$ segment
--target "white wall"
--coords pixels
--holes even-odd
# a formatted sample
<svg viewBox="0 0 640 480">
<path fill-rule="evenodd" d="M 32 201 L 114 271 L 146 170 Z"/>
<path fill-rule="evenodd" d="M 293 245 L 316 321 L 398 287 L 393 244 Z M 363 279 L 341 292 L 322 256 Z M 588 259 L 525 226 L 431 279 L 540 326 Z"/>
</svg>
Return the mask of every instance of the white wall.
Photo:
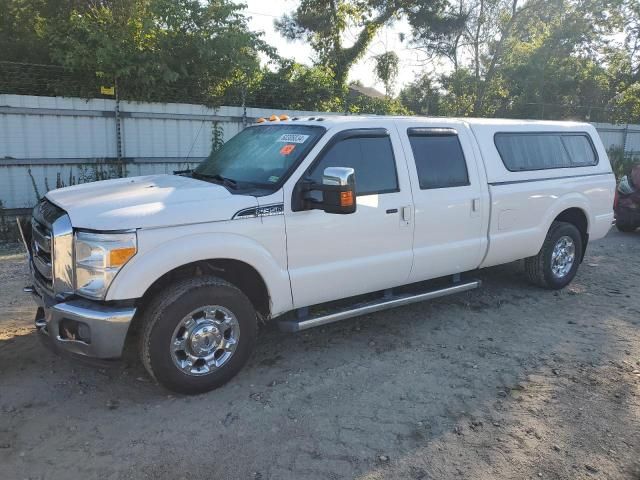
<svg viewBox="0 0 640 480">
<path fill-rule="evenodd" d="M 108 170 L 109 164 L 117 158 L 116 142 L 115 100 L 9 95 L 0 95 L 0 200 L 5 208 L 25 208 L 33 206 L 37 200 L 36 190 L 41 195 L 61 182 L 65 185 L 84 182 L 93 178 L 94 170 Z M 317 112 L 290 111 L 247 108 L 244 120 L 242 107 L 221 107 L 213 109 L 200 105 L 146 103 L 121 101 L 120 105 L 121 119 L 121 152 L 129 176 L 171 172 L 192 167 L 208 155 L 211 149 L 214 121 L 222 127 L 224 140 L 231 138 L 244 127 L 244 122 L 252 123 L 258 117 L 285 113 L 289 115 L 316 115 Z"/>
</svg>

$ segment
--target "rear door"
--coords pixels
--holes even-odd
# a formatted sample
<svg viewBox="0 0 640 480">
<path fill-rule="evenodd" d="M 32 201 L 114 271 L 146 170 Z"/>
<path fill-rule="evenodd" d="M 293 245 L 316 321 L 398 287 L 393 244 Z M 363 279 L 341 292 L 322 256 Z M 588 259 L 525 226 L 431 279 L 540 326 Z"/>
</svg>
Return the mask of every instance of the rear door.
<svg viewBox="0 0 640 480">
<path fill-rule="evenodd" d="M 297 174 L 296 182 L 308 176 L 320 184 L 325 167 L 354 167 L 356 180 L 357 210 L 352 214 L 332 214 L 317 210 L 291 211 L 291 188 L 285 191 L 285 220 L 286 224 L 288 264 L 294 304 L 296 308 L 325 302 L 400 285 L 407 282 L 411 267 L 413 230 L 411 193 L 406 163 L 398 135 L 392 124 L 386 122 L 390 128 L 353 128 L 335 133 L 310 165 Z"/>
<path fill-rule="evenodd" d="M 418 281 L 471 270 L 479 266 L 486 251 L 488 217 L 490 208 L 484 175 L 474 151 L 475 144 L 471 133 L 464 124 L 426 124 L 419 122 L 397 122 L 406 155 L 411 182 L 413 186 L 413 200 L 415 209 L 414 260 L 410 281 Z"/>
</svg>

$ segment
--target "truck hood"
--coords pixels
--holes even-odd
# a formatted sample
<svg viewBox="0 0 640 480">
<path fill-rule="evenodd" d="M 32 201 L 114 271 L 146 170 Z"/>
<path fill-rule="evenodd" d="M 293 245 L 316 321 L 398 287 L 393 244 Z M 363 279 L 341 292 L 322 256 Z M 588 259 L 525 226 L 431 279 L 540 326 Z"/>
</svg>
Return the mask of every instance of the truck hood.
<svg viewBox="0 0 640 480">
<path fill-rule="evenodd" d="M 96 230 L 115 230 L 158 227 L 229 220 L 240 210 L 257 206 L 257 197 L 245 195 L 233 195 L 224 187 L 216 184 L 177 175 L 152 175 L 117 179 L 82 184 L 50 191 L 46 196 L 49 200 L 67 212 L 74 227 Z"/>
</svg>

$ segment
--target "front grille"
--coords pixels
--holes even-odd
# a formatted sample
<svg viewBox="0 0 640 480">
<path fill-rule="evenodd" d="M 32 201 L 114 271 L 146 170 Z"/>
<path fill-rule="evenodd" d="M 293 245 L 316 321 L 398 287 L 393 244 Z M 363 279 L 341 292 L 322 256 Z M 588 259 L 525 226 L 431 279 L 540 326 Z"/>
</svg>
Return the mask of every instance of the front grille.
<svg viewBox="0 0 640 480">
<path fill-rule="evenodd" d="M 53 241 L 52 226 L 55 221 L 64 214 L 64 211 L 50 202 L 46 199 L 42 199 L 36 206 L 33 211 L 31 226 L 32 230 L 31 241 L 31 249 L 34 275 L 38 283 L 53 291 Z"/>
</svg>

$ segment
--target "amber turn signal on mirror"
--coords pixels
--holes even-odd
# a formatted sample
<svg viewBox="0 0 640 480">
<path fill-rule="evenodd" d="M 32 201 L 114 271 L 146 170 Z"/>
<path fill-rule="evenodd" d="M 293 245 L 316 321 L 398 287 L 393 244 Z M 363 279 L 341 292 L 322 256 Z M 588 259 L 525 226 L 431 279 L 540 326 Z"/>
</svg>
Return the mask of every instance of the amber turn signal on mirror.
<svg viewBox="0 0 640 480">
<path fill-rule="evenodd" d="M 354 204 L 353 191 L 342 191 L 344 192 L 340 192 L 340 205 L 343 207 L 348 207 L 353 205 Z"/>
</svg>

